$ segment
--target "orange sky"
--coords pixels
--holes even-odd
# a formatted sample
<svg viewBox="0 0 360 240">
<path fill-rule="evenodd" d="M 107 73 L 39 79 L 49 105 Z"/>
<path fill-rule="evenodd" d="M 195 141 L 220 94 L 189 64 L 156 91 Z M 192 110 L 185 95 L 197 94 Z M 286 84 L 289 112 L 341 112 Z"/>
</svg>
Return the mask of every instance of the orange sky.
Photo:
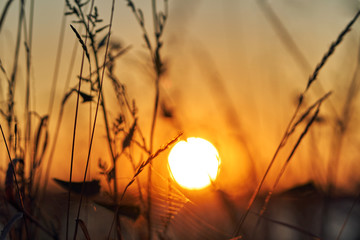
<svg viewBox="0 0 360 240">
<path fill-rule="evenodd" d="M 223 168 L 219 178 L 219 185 L 224 188 L 235 185 L 241 187 L 248 178 L 251 171 L 251 165 L 242 146 L 237 139 L 238 131 L 245 138 L 255 162 L 257 175 L 261 175 L 271 158 L 295 107 L 296 96 L 304 89 L 308 77 L 331 43 L 355 13 L 355 3 L 335 1 L 273 1 L 271 5 L 301 50 L 311 67 L 306 71 L 297 63 L 257 4 L 252 1 L 169 1 L 170 9 L 169 18 L 164 35 L 163 59 L 168 63 L 168 71 L 162 82 L 162 94 L 175 112 L 176 122 L 160 118 L 156 128 L 155 146 L 160 146 L 182 129 L 185 137 L 196 136 L 207 138 L 217 146 L 222 158 Z M 125 1 L 116 1 L 115 16 L 112 37 L 121 40 L 124 46 L 132 45 L 131 51 L 117 62 L 118 77 L 126 84 L 130 97 L 136 100 L 139 110 L 139 124 L 147 138 L 149 134 L 154 92 L 152 79 L 144 71 L 144 62 L 148 53 L 145 49 L 140 29 Z M 46 114 L 54 66 L 63 5 L 63 1 L 35 1 L 34 37 L 33 42 L 33 76 L 36 95 L 32 94 L 32 103 L 36 103 L 36 111 L 41 115 Z M 329 104 L 323 104 L 321 112 L 327 121 L 325 126 L 316 126 L 303 143 L 289 167 L 281 185 L 287 187 L 295 183 L 304 182 L 312 178 L 323 184 L 327 163 L 331 150 L 329 143 L 335 115 Z M 339 115 L 353 74 L 357 50 L 359 27 L 358 22 L 320 74 L 319 80 L 326 91 L 332 90 L 331 102 Z M 60 133 L 60 145 L 54 160 L 53 176 L 67 178 L 69 165 L 75 100 L 73 96 L 65 111 L 65 120 Z M 359 128 L 352 125 L 352 131 L 347 135 L 341 157 L 339 185 L 352 187 L 355 182 L 354 169 L 360 169 L 355 160 L 358 155 Z M 11 69 L 17 21 L 18 7 L 14 2 L 0 34 L 0 45 L 1 61 L 6 69 Z M 55 103 L 57 112 L 62 98 L 68 64 L 75 39 L 67 20 L 63 55 Z M 76 154 L 79 166 L 87 154 L 88 134 L 88 106 L 81 106 L 80 123 Z M 103 134 L 102 115 L 100 115 L 93 152 L 92 173 L 97 171 L 98 156 L 107 157 Z M 25 65 L 23 57 L 16 91 L 17 113 L 23 115 Z M 109 108 L 109 114 L 113 119 L 119 111 L 109 82 L 105 82 L 106 98 Z M 145 22 L 151 33 L 152 22 L 149 1 L 136 1 L 137 6 L 144 10 Z M 108 22 L 111 1 L 102 1 L 99 11 L 100 16 L 104 16 L 104 23 Z M 309 104 L 323 93 L 315 83 L 308 102 Z M 81 52 L 79 48 L 73 76 L 78 75 Z M 234 126 L 226 119 L 229 112 L 239 119 Z M 155 166 L 162 170 L 166 159 L 166 155 L 160 157 Z M 75 168 L 74 179 L 82 179 L 83 168 Z M 274 176 L 287 156 L 284 152 L 274 170 Z M 132 174 L 125 173 L 131 165 L 125 164 L 123 180 L 125 183 Z M 308 147 L 315 144 L 320 155 L 314 155 L 315 149 Z M 70 85 L 74 86 L 77 81 L 73 78 Z M 2 92 L 1 101 L 5 99 L 5 91 Z M 353 122 L 358 117 L 355 111 Z M 2 80 L 2 89 L 6 86 Z M 2 163 L 3 169 L 8 164 Z M 53 130 L 55 124 L 50 123 Z M 229 102 L 232 106 L 229 111 Z"/>
</svg>

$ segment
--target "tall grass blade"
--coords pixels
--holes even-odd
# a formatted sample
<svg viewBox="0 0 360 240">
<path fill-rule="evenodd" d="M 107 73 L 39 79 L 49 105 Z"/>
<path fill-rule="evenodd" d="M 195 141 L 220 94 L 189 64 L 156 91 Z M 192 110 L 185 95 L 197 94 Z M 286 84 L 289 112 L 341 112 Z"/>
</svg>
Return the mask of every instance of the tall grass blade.
<svg viewBox="0 0 360 240">
<path fill-rule="evenodd" d="M 84 183 L 86 180 L 87 173 L 89 164 L 93 140 L 95 132 L 96 123 L 100 104 L 102 95 L 102 89 L 104 77 L 105 68 L 103 68 L 101 77 L 99 80 L 99 91 L 96 108 L 94 120 L 90 139 L 90 144 L 88 152 L 83 182 Z M 112 3 L 111 13 L 109 27 L 108 35 L 105 53 L 104 62 L 104 66 L 105 64 L 108 51 L 111 33 L 112 24 L 113 20 L 113 16 L 115 3 L 115 0 L 113 0 Z M 77 214 L 77 219 L 75 227 L 74 240 L 76 240 L 76 238 L 80 214 L 82 203 L 84 192 L 84 185 L 83 185 Z M 114 187 L 116 187 L 116 178 L 114 178 Z M 91 4 L 91 9 L 92 9 L 94 2 L 93 0 Z M 81 81 L 81 77 L 82 75 L 80 73 L 79 84 Z M 97 64 L 97 68 L 99 72 L 99 68 Z M 115 158 L 114 160 L 114 168 L 115 166 Z M 95 13 L 97 12 L 95 6 Z M 116 194 L 116 191 L 113 192 Z M 103 110 L 105 111 L 104 107 Z M 112 156 L 114 156 L 113 153 Z M 109 139 L 109 134 L 108 137 Z M 116 201 L 116 196 L 115 199 Z"/>
<path fill-rule="evenodd" d="M 90 235 L 86 226 L 83 220 L 79 219 L 76 219 L 77 224 L 79 224 L 81 229 L 82 229 L 84 235 L 86 239 L 87 240 L 91 240 Z"/>
<path fill-rule="evenodd" d="M 314 113 L 311 118 L 306 125 L 304 129 L 298 138 L 288 157 L 282 167 L 275 181 L 271 190 L 268 194 L 266 198 L 262 209 L 260 213 L 261 217 L 263 215 L 266 209 L 272 195 L 276 189 L 279 182 L 286 169 L 287 165 L 288 165 L 299 146 L 301 142 L 307 133 L 310 128 L 317 118 L 319 113 L 321 104 L 322 102 L 320 101 L 317 106 Z M 326 98 L 320 98 L 324 100 Z M 329 94 L 325 95 L 328 96 L 328 95 Z"/>
<path fill-rule="evenodd" d="M 336 41 L 332 43 L 328 50 L 323 57 L 320 62 L 317 66 L 312 74 L 309 78 L 306 88 L 300 96 L 299 101 L 296 108 L 294 113 L 291 118 L 283 136 L 283 137 L 274 154 L 260 182 L 250 199 L 249 203 L 245 212 L 241 218 L 233 234 L 233 237 L 238 236 L 241 230 L 243 224 L 248 215 L 251 208 L 263 185 L 266 178 L 270 171 L 277 156 L 287 139 L 289 131 L 295 120 L 302 105 L 305 94 L 309 88 L 316 79 L 319 72 L 325 64 L 330 56 L 332 55 L 336 48 L 341 42 L 346 34 L 349 32 L 351 27 L 359 16 L 360 14 L 360 9 L 351 21 L 350 21 L 344 29 L 338 36 Z"/>
<path fill-rule="evenodd" d="M 21 218 L 23 217 L 23 213 L 21 212 L 17 212 L 19 213 L 16 213 L 4 227 L 2 231 L 1 230 L 0 240 L 5 240 L 7 235 L 10 231 L 15 223 L 17 221 Z"/>
<path fill-rule="evenodd" d="M 48 109 L 48 115 L 51 116 L 55 98 L 55 92 L 59 74 L 61 60 L 62 58 L 62 52 L 65 34 L 65 27 L 66 17 L 65 13 L 66 9 L 66 2 L 64 5 L 63 15 L 62 15 L 60 31 L 59 38 L 56 55 L 52 83 L 50 93 L 50 97 Z"/>
<path fill-rule="evenodd" d="M 280 225 L 293 230 L 301 233 L 307 236 L 312 238 L 313 239 L 320 240 L 320 237 L 302 228 L 289 224 L 285 222 L 276 220 L 256 213 L 253 213 L 256 215 L 267 221 L 274 223 L 278 225 Z"/>
<path fill-rule="evenodd" d="M 86 55 L 86 58 L 87 56 L 89 63 L 90 61 L 90 56 L 88 50 L 86 46 L 86 44 L 82 39 L 80 35 L 76 29 L 70 24 L 71 29 L 72 29 L 79 41 Z"/>
<path fill-rule="evenodd" d="M 138 168 L 133 177 L 129 182 L 124 189 L 120 199 L 120 201 L 122 201 L 128 188 L 131 186 L 139 174 L 143 171 L 146 166 L 150 164 L 153 159 L 155 158 L 161 153 L 167 149 L 176 142 L 177 142 L 180 137 L 183 133 L 179 133 L 176 137 L 171 140 L 166 144 L 160 147 L 155 153 L 150 155 L 147 159 L 148 160 L 143 161 Z M 114 218 L 109 231 L 109 235 L 107 236 L 110 236 L 112 229 L 118 215 L 119 209 L 119 204 L 115 212 Z"/>
<path fill-rule="evenodd" d="M 61 125 L 66 100 L 64 96 L 61 106 L 60 107 L 60 108 L 56 125 L 55 132 L 51 149 L 48 158 L 47 163 L 44 180 L 43 191 L 43 197 L 45 197 L 45 193 L 47 188 L 49 177 L 51 166 L 52 166 L 53 158 L 57 144 L 58 137 Z M 66 80 L 63 92 L 63 95 L 67 95 L 66 93 L 69 87 L 69 85 L 74 66 L 75 66 L 76 53 L 78 48 L 78 44 L 76 39 L 75 41 L 72 52 L 71 59 L 69 63 L 69 68 L 67 74 Z"/>
<path fill-rule="evenodd" d="M 84 59 L 85 55 L 87 56 L 90 66 L 90 57 L 86 47 L 86 42 L 88 38 L 86 37 L 85 38 L 85 42 L 83 42 L 79 34 L 75 28 L 71 25 L 70 25 L 75 34 L 83 48 L 83 52 L 82 57 L 80 71 L 80 76 L 78 84 L 77 95 L 74 124 L 72 143 L 70 170 L 69 183 L 70 185 L 68 193 L 68 204 L 67 211 L 66 232 L 66 240 L 68 240 L 69 228 L 70 205 L 71 195 L 71 190 L 70 192 L 72 179 L 73 165 L 74 159 L 75 141 L 77 122 L 79 105 L 79 101 L 81 88 L 81 79 L 83 72 L 84 63 Z M 90 10 L 89 12 L 91 13 L 93 8 L 94 2 L 94 0 L 92 0 Z M 75 233 L 74 238 L 76 238 L 76 230 Z M 88 20 L 87 26 L 89 26 L 89 22 Z M 87 36 L 88 32 L 86 30 L 86 36 Z M 77 227 L 78 223 L 76 223 Z"/>
<path fill-rule="evenodd" d="M 23 198 L 22 194 L 20 190 L 19 185 L 16 174 L 15 169 L 16 169 L 14 165 L 11 157 L 10 152 L 6 139 L 1 123 L 0 125 L 0 130 L 4 141 L 8 156 L 10 164 L 11 165 L 14 178 L 17 192 L 20 200 L 21 208 L 22 211 L 25 212 L 25 210 Z M 24 222 L 26 231 L 26 235 L 29 240 L 29 236 L 30 238 L 28 230 L 27 222 L 24 216 Z"/>
<path fill-rule="evenodd" d="M 350 124 L 351 120 L 355 117 L 356 102 L 356 98 L 359 94 L 360 80 L 360 46 L 358 50 L 356 67 L 349 86 L 344 103 L 341 116 L 336 119 L 336 124 L 333 130 L 333 134 L 332 145 L 330 153 L 330 157 L 327 171 L 328 193 L 330 196 L 335 188 L 336 189 L 338 175 L 337 173 L 339 165 L 340 160 L 340 156 L 343 151 L 344 141 L 346 137 L 345 134 L 349 132 Z"/>
<path fill-rule="evenodd" d="M 134 182 L 136 178 L 144 169 L 147 165 L 151 163 L 153 159 L 154 159 L 161 153 L 167 149 L 176 142 L 177 142 L 180 137 L 182 134 L 183 133 L 179 133 L 176 137 L 171 140 L 166 144 L 160 147 L 155 153 L 150 155 L 147 159 L 148 160 L 143 161 L 138 168 L 133 177 L 130 181 L 126 186 L 122 194 L 120 199 L 122 200 L 128 188 Z"/>
<path fill-rule="evenodd" d="M 3 11 L 0 18 L 0 33 L 7 13 L 13 0 L 8 0 L 5 6 L 4 7 Z"/>
<path fill-rule="evenodd" d="M 360 9 L 353 18 L 347 25 L 344 29 L 338 36 L 338 38 L 333 42 L 328 50 L 323 57 L 321 61 L 316 67 L 313 73 L 309 78 L 306 90 L 308 90 L 310 86 L 316 79 L 318 74 L 327 61 L 330 56 L 332 55 L 336 48 L 342 41 L 345 35 L 350 31 L 352 26 L 360 15 Z"/>
<path fill-rule="evenodd" d="M 356 205 L 360 200 L 360 192 L 357 197 L 354 199 L 353 203 L 348 212 L 345 219 L 337 236 L 336 240 L 340 240 L 343 232 L 344 231 L 347 224 L 354 209 Z"/>
</svg>

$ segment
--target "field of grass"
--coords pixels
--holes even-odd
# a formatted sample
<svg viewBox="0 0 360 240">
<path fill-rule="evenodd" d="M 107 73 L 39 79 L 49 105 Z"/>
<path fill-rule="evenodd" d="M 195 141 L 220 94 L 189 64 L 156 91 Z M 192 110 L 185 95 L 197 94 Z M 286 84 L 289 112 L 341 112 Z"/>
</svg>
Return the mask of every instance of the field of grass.
<svg viewBox="0 0 360 240">
<path fill-rule="evenodd" d="M 279 1 L 259 0 L 236 1 L 128 0 L 119 1 L 71 0 L 59 1 L 7 0 L 0 3 L 0 224 L 0 239 L 284 239 L 359 239 L 360 205 L 360 152 L 359 101 L 358 96 L 360 79 L 359 2 L 354 0 Z M 201 137 L 213 143 L 219 151 L 221 163 L 217 178 L 206 189 L 194 190 L 184 189 L 172 178 L 167 162 L 168 151 L 179 141 L 190 137 Z"/>
</svg>

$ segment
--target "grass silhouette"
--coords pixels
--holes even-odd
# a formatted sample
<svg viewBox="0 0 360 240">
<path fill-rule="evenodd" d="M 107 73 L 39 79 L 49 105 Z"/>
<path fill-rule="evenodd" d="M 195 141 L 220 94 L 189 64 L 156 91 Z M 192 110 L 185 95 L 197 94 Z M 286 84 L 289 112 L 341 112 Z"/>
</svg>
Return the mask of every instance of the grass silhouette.
<svg viewBox="0 0 360 240">
<path fill-rule="evenodd" d="M 326 68 L 355 28 L 360 11 L 356 12 L 330 45 L 316 65 L 297 101 L 269 162 L 262 164 L 259 157 L 266 147 L 258 148 L 252 141 L 258 129 L 248 129 L 243 118 L 251 118 L 246 114 L 240 115 L 237 110 L 241 104 L 232 98 L 233 89 L 229 89 L 216 64 L 222 59 L 195 40 L 198 45 L 192 53 L 196 57 L 185 59 L 189 67 L 193 61 L 210 92 L 210 99 L 201 99 L 203 88 L 197 89 L 190 105 L 179 106 L 183 99 L 169 90 L 169 79 L 181 79 L 187 93 L 191 94 L 192 86 L 202 86 L 187 82 L 185 69 L 175 73 L 177 56 L 182 54 L 179 45 L 174 57 L 167 55 L 177 37 L 171 38 L 171 4 L 187 4 L 152 0 L 146 5 L 139 1 L 127 0 L 120 3 L 113 0 L 107 10 L 99 1 L 65 0 L 57 47 L 51 42 L 47 42 L 56 53 L 49 92 L 50 98 L 40 100 L 48 109 L 44 112 L 34 104 L 36 94 L 34 71 L 45 71 L 48 66 L 36 68 L 35 35 L 37 12 L 35 1 L 9 0 L 0 5 L 0 38 L 5 39 L 7 26 L 14 26 L 15 37 L 7 48 L 11 48 L 12 54 L 0 53 L 0 124 L 4 162 L 1 178 L 0 213 L 1 239 L 222 239 L 287 239 L 289 232 L 299 239 L 357 238 L 360 234 L 352 225 L 358 209 L 359 195 L 358 186 L 350 194 L 341 188 L 339 183 L 341 166 L 349 164 L 342 157 L 348 146 L 347 138 L 351 133 L 357 105 L 359 55 L 341 109 L 333 98 L 341 89 L 323 90 L 327 84 L 318 78 L 322 72 L 331 71 Z M 226 187 L 221 181 L 237 177 L 228 174 L 230 163 L 208 189 L 194 191 L 182 189 L 170 176 L 164 155 L 181 138 L 193 133 L 186 116 L 203 101 L 207 103 L 200 108 L 208 109 L 214 101 L 216 112 L 200 121 L 214 127 L 206 134 L 221 146 L 221 141 L 214 129 L 223 127 L 213 119 L 223 119 L 225 128 L 216 130 L 224 135 L 233 137 L 235 144 L 231 145 L 231 141 L 222 144 L 241 149 L 248 165 L 247 183 L 243 183 L 246 194 L 240 196 L 240 190 L 233 186 Z M 290 166 L 296 162 L 294 154 L 302 154 L 311 135 L 330 141 L 329 154 L 324 173 L 326 180 L 322 185 L 314 179 L 301 179 L 303 184 L 281 193 L 280 182 L 288 176 Z M 312 69 L 301 46 L 276 11 L 276 4 L 259 0 L 255 4 L 264 15 L 285 50 L 304 72 Z M 116 40 L 118 19 L 120 14 L 118 5 L 125 9 L 135 24 L 139 42 L 143 47 L 139 55 L 135 42 L 125 46 Z M 315 135 L 315 131 L 323 129 L 321 123 L 329 127 L 332 136 Z M 14 6 L 18 6 L 17 25 L 8 22 Z M 308 212 L 313 213 L 314 227 L 304 224 Z M 329 115 L 323 120 L 327 103 L 332 108 L 333 120 Z M 61 177 L 51 175 L 64 167 L 70 167 Z M 147 83 L 127 80 L 132 73 Z M 283 211 L 290 215 L 297 211 L 304 211 L 291 217 L 283 218 Z M 324 93 L 312 95 L 316 84 Z M 333 214 L 337 221 L 338 229 L 332 230 Z M 67 74 L 61 66 L 64 60 L 69 64 Z M 69 39 L 74 42 L 72 50 L 66 43 Z M 58 89 L 59 81 L 64 85 L 63 93 Z M 334 214 L 340 204 L 342 210 L 341 214 Z M 265 119 L 265 125 L 270 128 L 271 122 Z M 281 116 L 273 113 L 280 124 Z M 231 156 L 240 162 L 242 156 Z M 194 126 L 199 133 L 203 126 Z M 313 140 L 313 147 L 322 146 Z M 233 169 L 236 174 L 241 175 L 241 170 Z M 80 52 L 82 60 L 75 60 Z M 284 107 L 274 104 L 274 109 Z M 186 32 L 174 32 L 185 36 Z M 239 48 L 248 48 L 240 43 Z M 74 68 L 78 75 L 73 75 Z"/>
</svg>

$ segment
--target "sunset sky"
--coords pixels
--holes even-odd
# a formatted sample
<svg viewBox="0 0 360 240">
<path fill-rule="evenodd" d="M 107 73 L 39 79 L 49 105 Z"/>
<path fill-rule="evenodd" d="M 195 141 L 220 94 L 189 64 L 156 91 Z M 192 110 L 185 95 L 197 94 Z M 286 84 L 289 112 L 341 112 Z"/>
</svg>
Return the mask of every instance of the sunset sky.
<svg viewBox="0 0 360 240">
<path fill-rule="evenodd" d="M 167 71 L 161 81 L 161 101 L 174 111 L 174 119 L 165 119 L 159 115 L 155 135 L 155 148 L 165 143 L 180 131 L 184 131 L 184 137 L 205 137 L 218 148 L 222 163 L 218 184 L 225 189 L 229 186 L 242 187 L 251 174 L 252 166 L 240 138 L 244 138 L 254 162 L 257 176 L 263 173 L 275 150 L 295 108 L 298 95 L 304 90 L 309 76 L 332 42 L 355 14 L 359 6 L 359 1 L 289 0 L 268 1 L 270 6 L 306 59 L 306 66 L 302 65 L 289 49 L 270 19 L 267 10 L 255 1 L 214 1 L 169 0 L 169 17 L 165 27 L 161 55 L 167 66 Z M 319 184 L 325 184 L 328 160 L 331 153 L 330 140 L 336 120 L 335 116 L 341 115 L 348 89 L 354 72 L 359 44 L 359 23 L 355 23 L 354 27 L 337 49 L 321 72 L 318 80 L 308 94 L 306 104 L 310 105 L 327 91 L 333 91 L 332 97 L 321 107 L 321 115 L 326 123 L 314 125 L 299 149 L 284 176 L 287 180 L 279 184 L 284 188 L 313 179 Z M 130 50 L 118 60 L 116 72 L 120 80 L 126 85 L 130 98 L 135 100 L 139 110 L 139 123 L 146 139 L 149 135 L 154 96 L 154 83 L 148 69 L 150 62 L 139 25 L 125 1 L 116 1 L 113 29 L 111 39 L 120 41 L 123 47 L 130 46 Z M 32 60 L 32 87 L 31 108 L 43 117 L 47 111 L 64 6 L 64 1 L 40 0 L 35 2 Z M 351 188 L 360 180 L 357 173 L 360 165 L 354 161 L 359 157 L 359 127 L 354 124 L 359 118 L 357 107 L 354 112 L 342 151 L 339 172 L 339 185 Z M 75 94 L 67 103 L 52 175 L 59 178 L 67 178 L 68 174 L 75 103 Z M 12 4 L 0 35 L 0 49 L 2 65 L 10 74 L 12 65 L 18 18 L 18 0 Z M 67 17 L 65 28 L 65 37 L 54 109 L 50 128 L 54 130 L 56 117 L 62 100 L 66 77 L 74 44 L 79 44 L 69 26 L 71 17 Z M 80 167 L 85 161 L 89 136 L 88 105 L 80 107 L 76 160 Z M 100 114 L 93 151 L 92 173 L 96 179 L 98 157 L 108 159 L 101 114 Z M 22 119 L 25 96 L 25 56 L 23 47 L 16 91 L 16 112 Z M 105 100 L 109 107 L 109 115 L 113 120 L 119 112 L 110 82 L 105 80 Z M 133 1 L 143 12 L 148 33 L 152 34 L 152 21 L 150 1 Z M 95 1 L 105 25 L 109 22 L 111 5 L 109 1 Z M 81 50 L 79 45 L 70 87 L 74 87 L 80 70 Z M 165 172 L 166 153 L 155 162 L 155 168 Z M 288 147 L 279 157 L 280 161 L 274 170 L 274 176 L 292 148 Z M 133 173 L 126 172 L 131 167 L 125 164 L 121 181 L 127 182 Z M 6 83 L 2 80 L 0 100 L 3 105 L 6 98 Z M 82 179 L 83 167 L 74 168 L 74 179 Z M 163 8 L 160 0 L 158 9 Z M 2 162 L 2 169 L 8 165 Z M 2 10 L 5 1 L 0 3 Z"/>
</svg>

